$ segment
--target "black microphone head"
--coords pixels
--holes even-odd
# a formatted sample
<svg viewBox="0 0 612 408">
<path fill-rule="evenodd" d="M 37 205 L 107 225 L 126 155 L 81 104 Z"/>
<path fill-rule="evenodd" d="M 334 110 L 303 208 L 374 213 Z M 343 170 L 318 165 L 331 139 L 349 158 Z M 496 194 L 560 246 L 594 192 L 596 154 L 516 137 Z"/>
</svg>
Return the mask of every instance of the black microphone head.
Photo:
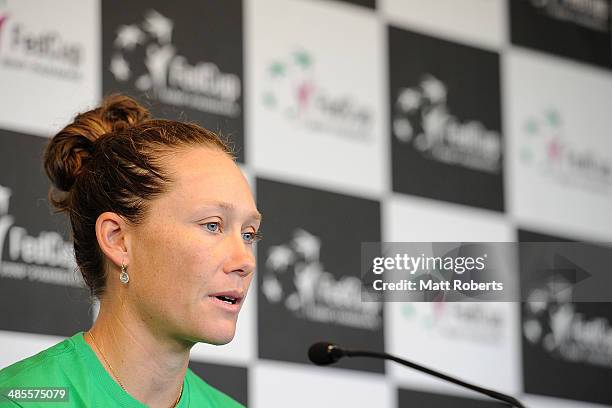
<svg viewBox="0 0 612 408">
<path fill-rule="evenodd" d="M 311 362 L 317 365 L 327 365 L 332 364 L 338 361 L 344 354 L 342 350 L 337 346 L 332 343 L 328 342 L 317 342 L 310 346 L 308 352 L 308 356 Z"/>
</svg>

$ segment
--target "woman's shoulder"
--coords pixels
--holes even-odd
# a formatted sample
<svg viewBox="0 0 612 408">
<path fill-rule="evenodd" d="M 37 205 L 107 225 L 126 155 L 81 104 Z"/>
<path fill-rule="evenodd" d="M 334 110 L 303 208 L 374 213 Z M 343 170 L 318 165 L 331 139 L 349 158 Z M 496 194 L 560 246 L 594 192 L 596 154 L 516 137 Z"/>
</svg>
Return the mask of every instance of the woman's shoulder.
<svg viewBox="0 0 612 408">
<path fill-rule="evenodd" d="M 61 377 L 61 373 L 65 372 L 66 368 L 78 360 L 76 355 L 77 351 L 75 343 L 75 338 L 81 334 L 80 332 L 36 354 L 12 364 L 0 370 L 0 387 L 15 386 L 24 386 L 51 385 L 48 380 Z"/>
<path fill-rule="evenodd" d="M 244 406 L 227 395 L 207 383 L 190 369 L 188 367 L 186 375 L 186 378 L 190 388 L 190 403 L 194 403 L 196 401 L 209 403 L 211 407 L 220 408 L 244 408 Z"/>
</svg>

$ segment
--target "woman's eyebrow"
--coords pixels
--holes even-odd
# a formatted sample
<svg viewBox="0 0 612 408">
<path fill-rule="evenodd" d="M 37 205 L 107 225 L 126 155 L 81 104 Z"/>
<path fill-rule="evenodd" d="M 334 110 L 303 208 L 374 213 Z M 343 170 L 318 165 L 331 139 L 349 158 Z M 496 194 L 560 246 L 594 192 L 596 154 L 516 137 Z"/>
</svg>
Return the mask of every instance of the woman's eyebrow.
<svg viewBox="0 0 612 408">
<path fill-rule="evenodd" d="M 223 201 L 208 201 L 203 204 L 209 207 L 215 207 L 224 210 L 228 212 L 236 212 L 236 206 L 231 203 Z M 257 221 L 262 221 L 263 215 L 257 211 L 255 211 L 249 214 L 248 218 Z"/>
</svg>

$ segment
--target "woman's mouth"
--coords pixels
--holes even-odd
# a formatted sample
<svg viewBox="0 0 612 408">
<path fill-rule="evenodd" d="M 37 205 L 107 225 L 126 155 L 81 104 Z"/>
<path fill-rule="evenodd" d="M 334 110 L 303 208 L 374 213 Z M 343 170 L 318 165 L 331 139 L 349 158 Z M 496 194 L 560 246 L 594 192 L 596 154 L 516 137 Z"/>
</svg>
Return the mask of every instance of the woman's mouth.
<svg viewBox="0 0 612 408">
<path fill-rule="evenodd" d="M 226 310 L 237 312 L 240 308 L 240 306 L 244 297 L 243 293 L 238 291 L 230 291 L 226 292 L 215 293 L 208 296 L 213 300 L 214 303 L 222 307 Z"/>
<path fill-rule="evenodd" d="M 231 304 L 235 304 L 239 302 L 239 299 L 233 297 L 227 296 L 214 296 L 218 299 L 224 302 Z"/>
</svg>

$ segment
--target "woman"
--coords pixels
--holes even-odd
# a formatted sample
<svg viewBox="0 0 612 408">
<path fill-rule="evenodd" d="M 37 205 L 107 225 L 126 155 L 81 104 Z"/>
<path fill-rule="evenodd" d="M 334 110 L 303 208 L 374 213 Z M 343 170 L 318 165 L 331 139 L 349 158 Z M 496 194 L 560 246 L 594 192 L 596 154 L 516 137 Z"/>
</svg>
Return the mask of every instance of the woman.
<svg viewBox="0 0 612 408">
<path fill-rule="evenodd" d="M 237 407 L 241 405 L 208 385 L 188 369 L 190 348 L 198 342 L 225 344 L 233 339 L 238 314 L 247 292 L 255 266 L 253 244 L 257 239 L 261 219 L 246 180 L 232 158 L 229 148 L 215 134 L 196 125 L 174 121 L 150 119 L 148 111 L 129 97 L 117 95 L 106 98 L 99 108 L 79 115 L 50 141 L 45 154 L 45 169 L 55 188 L 49 194 L 54 205 L 69 215 L 72 227 L 76 261 L 91 294 L 100 300 L 100 312 L 92 328 L 0 371 L 0 388 L 33 387 L 68 387 L 70 403 L 62 406 L 110 407 Z"/>
</svg>

